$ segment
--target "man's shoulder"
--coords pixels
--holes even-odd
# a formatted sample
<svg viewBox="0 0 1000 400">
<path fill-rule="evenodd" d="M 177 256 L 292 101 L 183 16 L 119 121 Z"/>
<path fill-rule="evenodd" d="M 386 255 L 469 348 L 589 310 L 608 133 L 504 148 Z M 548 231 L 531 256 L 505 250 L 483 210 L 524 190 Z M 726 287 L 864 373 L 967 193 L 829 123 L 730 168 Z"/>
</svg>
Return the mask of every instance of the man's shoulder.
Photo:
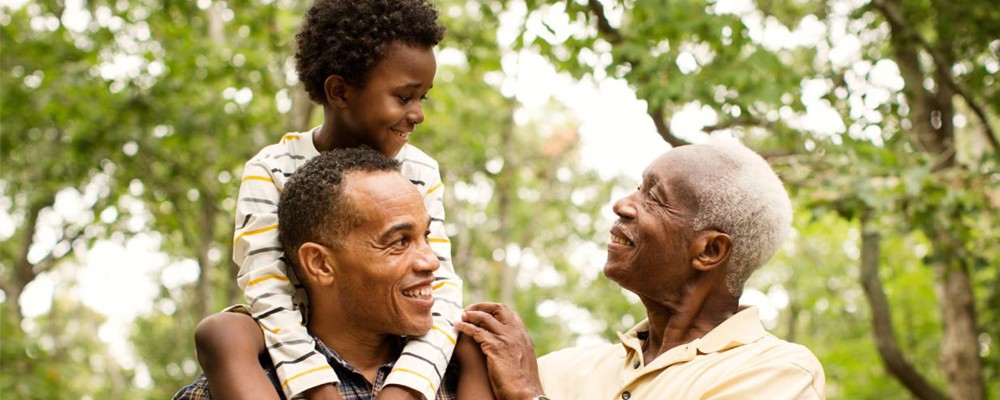
<svg viewBox="0 0 1000 400">
<path fill-rule="evenodd" d="M 617 343 L 604 343 L 584 346 L 577 346 L 551 352 L 539 358 L 538 361 L 540 372 L 565 370 L 569 366 L 578 366 L 591 365 L 608 357 L 619 355 L 623 355 L 625 351 L 622 345 Z"/>
<path fill-rule="evenodd" d="M 788 364 L 797 366 L 811 373 L 823 374 L 823 369 L 820 362 L 810 349 L 803 345 L 783 340 L 769 334 L 761 340 L 759 352 L 753 359 L 753 363 Z"/>
</svg>

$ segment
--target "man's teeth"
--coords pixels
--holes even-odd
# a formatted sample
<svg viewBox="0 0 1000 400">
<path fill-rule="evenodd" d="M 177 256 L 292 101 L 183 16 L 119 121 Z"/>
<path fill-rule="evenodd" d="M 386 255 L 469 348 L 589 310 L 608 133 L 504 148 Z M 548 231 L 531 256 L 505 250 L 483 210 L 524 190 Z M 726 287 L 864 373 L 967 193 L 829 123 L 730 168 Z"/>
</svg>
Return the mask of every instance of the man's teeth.
<svg viewBox="0 0 1000 400">
<path fill-rule="evenodd" d="M 613 234 L 611 234 L 611 238 L 610 240 L 614 243 L 626 246 L 632 246 L 632 242 L 627 239 L 623 237 Z"/>
<path fill-rule="evenodd" d="M 429 287 L 421 289 L 406 291 L 402 292 L 405 297 L 421 298 L 425 298 L 430 297 L 432 293 L 432 289 Z"/>
</svg>

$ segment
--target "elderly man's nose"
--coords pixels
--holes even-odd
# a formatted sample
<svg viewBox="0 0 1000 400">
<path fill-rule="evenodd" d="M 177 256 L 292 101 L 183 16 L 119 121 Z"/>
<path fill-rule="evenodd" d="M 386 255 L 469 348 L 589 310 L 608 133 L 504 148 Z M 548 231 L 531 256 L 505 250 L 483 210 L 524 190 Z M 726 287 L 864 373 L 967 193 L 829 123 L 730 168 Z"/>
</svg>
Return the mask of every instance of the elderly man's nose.
<svg viewBox="0 0 1000 400">
<path fill-rule="evenodd" d="M 632 199 L 632 195 L 629 195 L 617 200 L 613 206 L 613 210 L 616 215 L 622 218 L 627 219 L 631 219 L 635 218 L 636 211 Z"/>
</svg>

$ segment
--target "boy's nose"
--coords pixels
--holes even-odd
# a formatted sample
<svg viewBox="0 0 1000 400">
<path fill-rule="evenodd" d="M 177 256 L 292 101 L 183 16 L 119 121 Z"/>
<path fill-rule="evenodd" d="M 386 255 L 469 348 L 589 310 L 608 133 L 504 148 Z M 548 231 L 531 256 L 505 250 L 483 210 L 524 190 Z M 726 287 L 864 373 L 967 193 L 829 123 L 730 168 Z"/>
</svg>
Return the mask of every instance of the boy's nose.
<svg viewBox="0 0 1000 400">
<path fill-rule="evenodd" d="M 417 102 L 414 107 L 409 110 L 407 117 L 407 119 L 411 124 L 416 125 L 421 124 L 424 120 L 424 114 L 421 103 Z"/>
</svg>

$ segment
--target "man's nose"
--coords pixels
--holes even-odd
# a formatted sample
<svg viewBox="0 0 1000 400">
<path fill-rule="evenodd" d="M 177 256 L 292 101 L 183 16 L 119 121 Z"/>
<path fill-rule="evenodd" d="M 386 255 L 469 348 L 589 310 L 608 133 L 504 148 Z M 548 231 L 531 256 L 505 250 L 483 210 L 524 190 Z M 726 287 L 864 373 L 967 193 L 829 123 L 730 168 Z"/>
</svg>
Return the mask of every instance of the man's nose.
<svg viewBox="0 0 1000 400">
<path fill-rule="evenodd" d="M 440 266 L 440 262 L 437 256 L 433 251 L 429 243 L 424 242 L 419 249 L 414 269 L 417 271 L 426 271 L 435 272 Z"/>
<path fill-rule="evenodd" d="M 613 209 L 614 213 L 621 218 L 626 219 L 634 219 L 636 215 L 636 211 L 633 199 L 634 193 L 617 200 L 614 204 Z"/>
</svg>

